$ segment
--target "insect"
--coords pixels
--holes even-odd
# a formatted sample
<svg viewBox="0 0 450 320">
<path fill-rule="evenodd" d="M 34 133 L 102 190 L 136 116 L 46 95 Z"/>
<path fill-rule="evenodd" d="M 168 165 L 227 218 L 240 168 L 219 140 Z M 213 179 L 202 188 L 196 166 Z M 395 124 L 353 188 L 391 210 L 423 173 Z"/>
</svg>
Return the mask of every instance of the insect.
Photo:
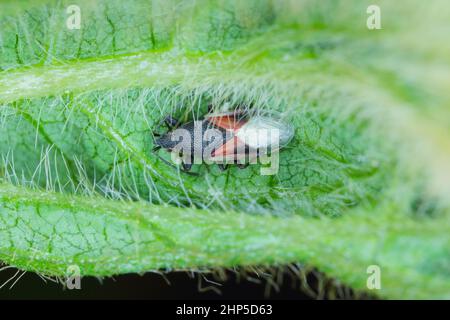
<svg viewBox="0 0 450 320">
<path fill-rule="evenodd" d="M 192 121 L 182 124 L 177 119 L 167 116 L 164 121 L 170 131 L 161 135 L 154 132 L 155 142 L 154 152 L 163 149 L 170 152 L 178 152 L 181 161 L 181 165 L 184 172 L 190 172 L 196 156 L 202 161 L 209 163 L 216 163 L 222 171 L 227 169 L 229 164 L 234 164 L 243 169 L 263 155 L 276 151 L 288 144 L 294 134 L 293 127 L 280 119 L 279 115 L 275 114 L 268 116 L 252 116 L 247 112 L 242 110 L 220 113 L 212 113 L 212 106 L 210 105 L 207 113 L 202 120 Z M 184 133 L 184 140 L 188 140 L 189 144 L 180 150 L 176 148 L 180 145 L 180 132 Z M 168 165 L 173 165 L 162 158 Z"/>
</svg>

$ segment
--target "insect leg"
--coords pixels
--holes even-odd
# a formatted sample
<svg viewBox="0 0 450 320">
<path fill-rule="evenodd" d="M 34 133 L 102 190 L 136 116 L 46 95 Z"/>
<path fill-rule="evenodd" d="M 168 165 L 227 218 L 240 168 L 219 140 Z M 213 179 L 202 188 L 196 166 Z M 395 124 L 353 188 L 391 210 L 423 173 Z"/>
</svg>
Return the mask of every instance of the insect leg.
<svg viewBox="0 0 450 320">
<path fill-rule="evenodd" d="M 218 166 L 221 171 L 225 171 L 228 167 L 228 164 L 218 164 Z"/>
<path fill-rule="evenodd" d="M 183 170 L 181 170 L 182 172 L 192 176 L 199 176 L 199 174 L 197 173 L 189 172 L 190 169 L 186 170 L 185 166 L 183 164 L 182 166 Z M 175 169 L 177 169 L 177 167 L 168 161 L 161 157 L 162 156 L 157 155 L 159 159 L 163 161 L 166 164 Z M 192 167 L 192 165 L 189 166 Z"/>
<path fill-rule="evenodd" d="M 192 164 L 190 163 L 191 164 L 185 163 L 183 161 L 182 166 L 183 170 L 186 171 L 190 171 L 192 167 Z"/>
<path fill-rule="evenodd" d="M 244 169 L 248 167 L 249 165 L 249 163 L 238 163 L 236 164 L 239 169 Z"/>
</svg>

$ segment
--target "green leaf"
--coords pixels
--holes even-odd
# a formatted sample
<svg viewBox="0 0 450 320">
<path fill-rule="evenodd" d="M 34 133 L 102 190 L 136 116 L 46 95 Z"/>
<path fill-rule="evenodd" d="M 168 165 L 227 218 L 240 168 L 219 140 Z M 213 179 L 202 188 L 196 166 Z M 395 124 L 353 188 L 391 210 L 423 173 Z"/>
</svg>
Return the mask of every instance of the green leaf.
<svg viewBox="0 0 450 320">
<path fill-rule="evenodd" d="M 369 31 L 365 24 L 369 2 L 355 1 L 248 1 L 216 1 L 79 1 L 83 21 L 78 31 L 66 28 L 68 2 L 1 3 L 0 21 L 0 201 L 0 259 L 19 268 L 57 276 L 65 275 L 68 265 L 77 264 L 84 275 L 105 276 L 121 273 L 166 269 L 208 268 L 299 263 L 314 267 L 360 291 L 368 290 L 366 269 L 373 264 L 381 268 L 382 289 L 375 293 L 387 298 L 449 298 L 450 286 L 450 240 L 448 236 L 450 177 L 449 102 L 449 45 L 443 42 L 450 6 L 442 0 L 439 13 L 417 1 L 410 7 L 379 0 L 383 15 L 383 30 Z M 224 173 L 212 165 L 195 165 L 193 170 L 199 176 L 190 176 L 166 164 L 160 157 L 170 159 L 167 153 L 152 154 L 154 131 L 161 131 L 160 123 L 169 114 L 185 121 L 202 117 L 211 102 L 218 111 L 240 105 L 262 114 L 276 111 L 295 127 L 295 138 L 281 153 L 277 175 L 261 175 L 261 164 L 242 170 L 234 167 Z M 426 45 L 417 40 L 432 28 L 434 36 Z"/>
<path fill-rule="evenodd" d="M 418 298 L 448 297 L 448 240 L 435 237 L 436 232 L 444 234 L 450 225 L 425 220 L 420 224 L 397 217 L 391 213 L 399 208 L 384 207 L 369 216 L 357 210 L 350 215 L 339 219 L 279 218 L 268 216 L 263 218 L 241 213 L 158 206 L 142 203 L 113 202 L 99 198 L 73 197 L 2 185 L 0 189 L 2 215 L 1 252 L 0 258 L 9 263 L 21 266 L 25 269 L 52 275 L 64 275 L 68 265 L 81 265 L 83 274 L 100 276 L 165 268 L 226 267 L 254 265 L 273 265 L 295 261 L 306 261 L 358 288 L 365 288 L 367 266 L 374 264 L 388 267 L 383 274 L 383 293 L 393 298 L 411 297 Z M 412 281 L 427 285 L 420 289 Z"/>
</svg>

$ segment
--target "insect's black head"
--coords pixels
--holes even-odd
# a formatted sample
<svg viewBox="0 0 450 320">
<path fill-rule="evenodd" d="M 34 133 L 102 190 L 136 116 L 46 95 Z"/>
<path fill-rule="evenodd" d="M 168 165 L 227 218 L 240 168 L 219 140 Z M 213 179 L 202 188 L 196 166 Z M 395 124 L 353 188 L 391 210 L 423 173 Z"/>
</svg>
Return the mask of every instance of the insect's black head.
<svg viewBox="0 0 450 320">
<path fill-rule="evenodd" d="M 161 147 L 165 149 L 171 150 L 172 149 L 176 146 L 178 142 L 172 140 L 172 136 L 170 132 L 169 132 L 155 139 L 155 146 L 157 146 Z"/>
</svg>

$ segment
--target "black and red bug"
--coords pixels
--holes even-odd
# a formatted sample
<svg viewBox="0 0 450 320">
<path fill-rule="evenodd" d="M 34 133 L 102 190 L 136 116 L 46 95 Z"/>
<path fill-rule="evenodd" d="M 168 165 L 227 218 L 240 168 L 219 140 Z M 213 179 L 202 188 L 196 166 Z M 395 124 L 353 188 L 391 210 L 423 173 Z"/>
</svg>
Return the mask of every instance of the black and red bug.
<svg viewBox="0 0 450 320">
<path fill-rule="evenodd" d="M 174 132 L 179 129 L 184 129 L 190 136 L 192 142 L 186 155 L 180 155 L 183 160 L 181 163 L 183 170 L 187 172 L 192 168 L 195 153 L 196 145 L 200 145 L 202 160 L 206 160 L 210 163 L 216 163 L 221 170 L 225 170 L 229 164 L 236 164 L 239 168 L 243 168 L 247 167 L 249 163 L 261 156 L 261 152 L 274 151 L 285 146 L 292 138 L 294 134 L 293 126 L 283 121 L 277 114 L 273 113 L 269 116 L 252 116 L 247 112 L 241 110 L 219 113 L 211 113 L 213 107 L 209 106 L 208 113 L 203 120 L 193 121 L 182 124 L 177 120 L 169 116 L 165 118 L 165 123 L 168 127 L 169 131 L 162 135 L 154 134 L 156 137 L 153 152 L 163 148 L 171 153 L 179 143 L 178 139 L 174 138 Z M 262 129 L 269 130 L 276 129 L 279 133 L 276 138 L 276 143 L 272 140 L 270 135 L 258 136 L 250 133 L 255 132 Z M 210 129 L 215 129 L 219 134 L 219 139 L 209 140 L 204 133 Z M 201 130 L 200 135 L 195 135 L 196 128 Z M 211 152 L 202 152 L 206 150 L 211 150 Z"/>
</svg>

